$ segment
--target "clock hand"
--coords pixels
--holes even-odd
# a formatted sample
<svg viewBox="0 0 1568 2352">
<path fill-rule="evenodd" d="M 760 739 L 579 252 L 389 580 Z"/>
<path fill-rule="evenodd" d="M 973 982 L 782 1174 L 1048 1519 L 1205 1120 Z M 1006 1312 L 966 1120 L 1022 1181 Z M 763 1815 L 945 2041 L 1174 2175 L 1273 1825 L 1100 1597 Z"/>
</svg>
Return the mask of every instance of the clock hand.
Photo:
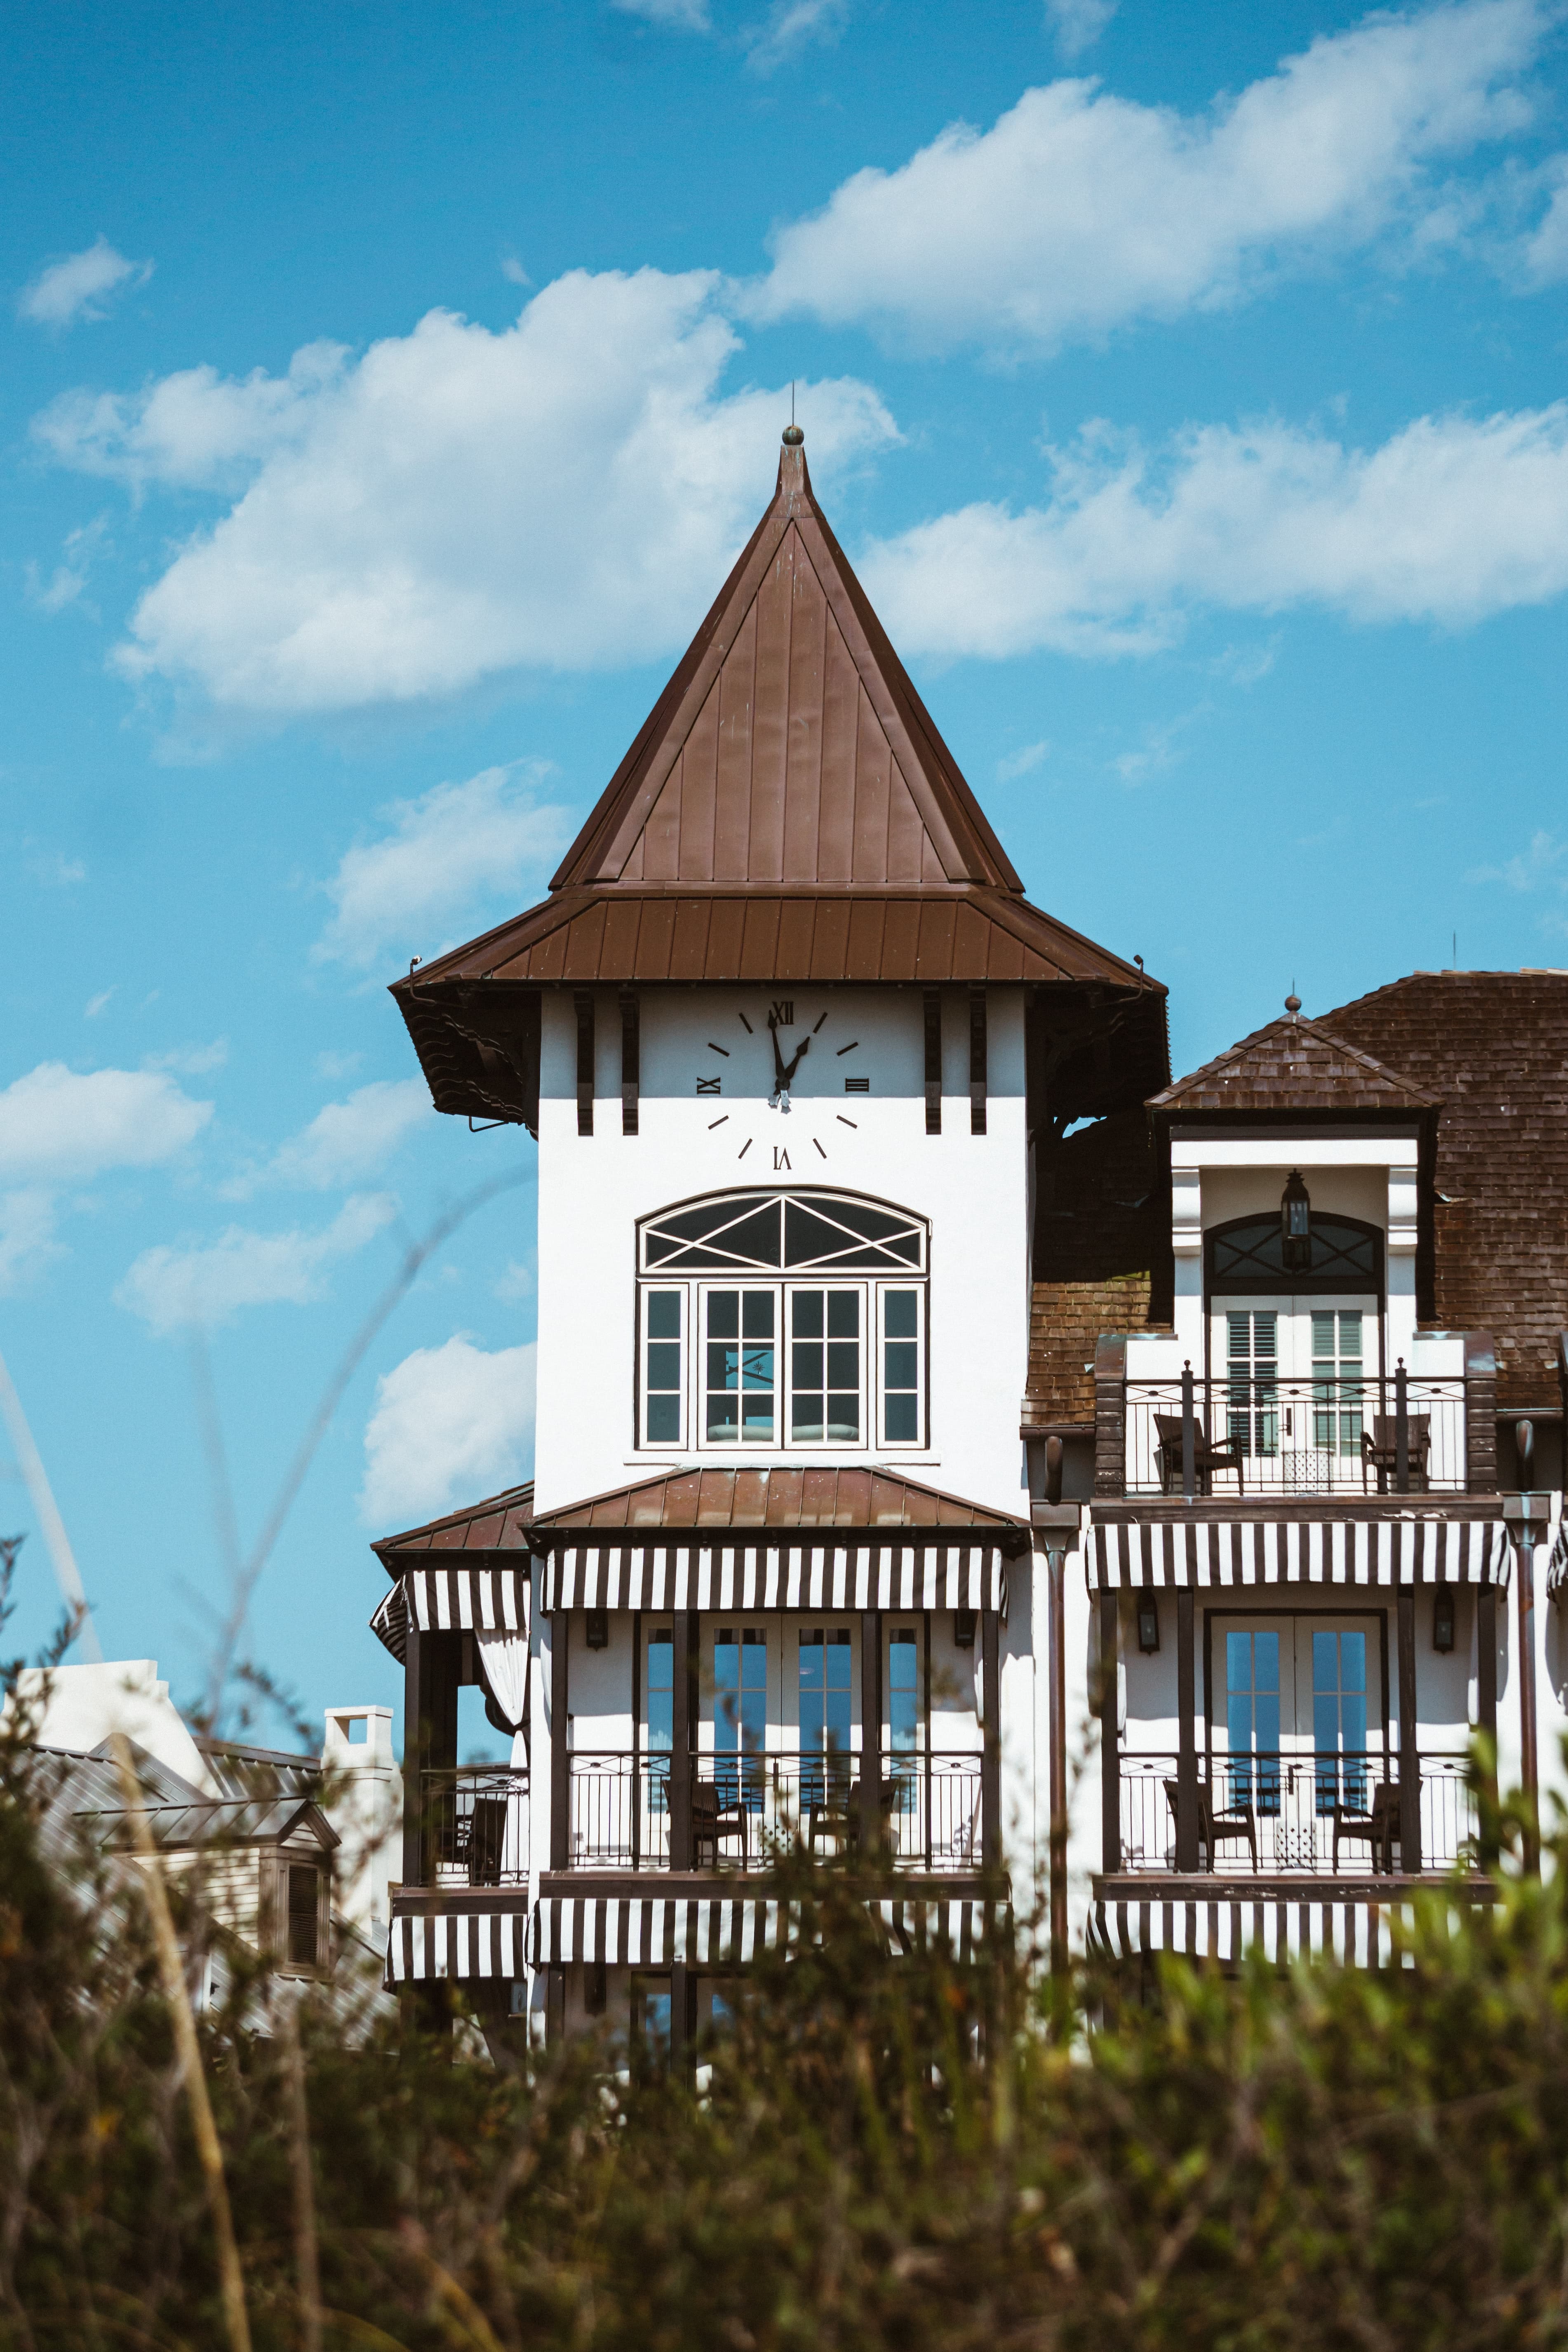
<svg viewBox="0 0 1568 2352">
<path fill-rule="evenodd" d="M 802 1059 L 809 1049 L 810 1040 L 809 1034 L 800 1044 L 784 1074 L 784 1082 L 786 1087 L 790 1085 Z"/>
<path fill-rule="evenodd" d="M 771 1015 L 768 1024 L 772 1042 L 775 1071 L 775 1092 L 788 1085 L 788 1075 L 785 1071 L 778 1039 L 776 1024 Z"/>
</svg>

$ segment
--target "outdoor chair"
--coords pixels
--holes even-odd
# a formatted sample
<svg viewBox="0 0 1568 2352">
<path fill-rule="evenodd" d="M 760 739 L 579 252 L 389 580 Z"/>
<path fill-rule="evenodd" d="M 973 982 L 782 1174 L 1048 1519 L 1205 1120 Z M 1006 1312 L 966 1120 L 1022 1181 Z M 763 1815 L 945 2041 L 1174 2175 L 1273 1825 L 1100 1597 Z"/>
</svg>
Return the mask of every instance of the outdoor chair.
<svg viewBox="0 0 1568 2352">
<path fill-rule="evenodd" d="M 1207 1856 L 1207 1869 L 1212 1872 L 1216 1868 L 1216 1848 L 1223 1843 L 1247 1843 L 1255 1874 L 1258 1868 L 1255 1809 L 1249 1802 L 1215 1812 L 1208 1788 L 1200 1780 L 1196 1788 L 1199 1841 Z M 1179 1823 L 1179 1782 L 1168 1778 L 1163 1781 L 1173 1821 Z"/>
<path fill-rule="evenodd" d="M 508 1802 L 504 1796 L 478 1795 L 473 1799 L 468 1833 L 468 1884 L 477 1886 L 500 1884 Z"/>
<path fill-rule="evenodd" d="M 1194 1422 L 1194 1469 L 1199 1493 L 1212 1494 L 1212 1477 L 1216 1471 L 1231 1471 L 1237 1475 L 1238 1498 L 1244 1493 L 1243 1450 L 1239 1440 L 1229 1439 L 1212 1444 L 1209 1440 L 1205 1421 L 1195 1415 Z M 1153 1419 L 1158 1443 L 1158 1462 L 1163 1493 L 1169 1494 L 1180 1487 L 1183 1475 L 1183 1416 L 1154 1413 Z"/>
<path fill-rule="evenodd" d="M 1375 1468 L 1380 1494 L 1388 1492 L 1397 1475 L 1396 1416 L 1374 1415 L 1372 1430 L 1362 1433 L 1361 1444 L 1363 1491 L 1367 1491 L 1368 1467 Z M 1427 1414 L 1408 1414 L 1406 1420 L 1407 1439 L 1406 1449 L 1410 1491 L 1427 1492 L 1431 1416 Z"/>
<path fill-rule="evenodd" d="M 737 1794 L 729 1802 L 721 1803 L 717 1785 L 710 1782 L 698 1782 L 692 1790 L 691 1837 L 693 1867 L 703 1867 L 703 1848 L 708 1848 L 711 1866 L 717 1869 L 721 1843 L 739 1839 L 742 1862 L 746 1862 L 748 1848 L 747 1813 Z"/>
<path fill-rule="evenodd" d="M 1362 1810 L 1336 1801 L 1333 1809 L 1332 1866 L 1338 1873 L 1341 1841 L 1368 1843 L 1371 1847 L 1373 1870 L 1392 1874 L 1394 1845 L 1399 1835 L 1400 1788 L 1398 1781 L 1382 1781 L 1373 1790 L 1370 1810 Z"/>
</svg>

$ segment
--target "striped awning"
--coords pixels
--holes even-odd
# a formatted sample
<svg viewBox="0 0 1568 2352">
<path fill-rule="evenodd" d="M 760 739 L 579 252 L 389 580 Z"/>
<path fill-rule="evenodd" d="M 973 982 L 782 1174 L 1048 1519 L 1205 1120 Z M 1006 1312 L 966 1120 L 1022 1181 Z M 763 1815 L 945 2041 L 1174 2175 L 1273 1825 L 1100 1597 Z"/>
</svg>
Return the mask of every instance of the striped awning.
<svg viewBox="0 0 1568 2352">
<path fill-rule="evenodd" d="M 410 1620 L 419 1631 L 473 1630 L 527 1633 L 529 1624 L 530 1564 L 526 1557 L 520 1565 L 502 1568 L 448 1567 L 406 1570 L 389 1594 L 384 1596 L 370 1622 L 372 1629 L 400 1661 L 405 1656 L 406 1630 Z"/>
<path fill-rule="evenodd" d="M 526 1895 L 520 1890 L 518 1909 L 501 1912 L 454 1912 L 394 1916 L 388 1937 L 384 1985 L 440 1979 L 498 1979 L 518 1980 L 526 1977 Z"/>
<path fill-rule="evenodd" d="M 1363 1896 L 1349 1897 L 1305 1885 L 1300 1896 L 1206 1901 L 1163 1899 L 1153 1891 L 1148 1899 L 1097 1899 L 1090 1908 L 1086 1938 L 1091 1956 L 1124 1960 L 1163 1951 L 1227 1964 L 1239 1961 L 1247 1950 L 1257 1950 L 1281 1966 L 1301 1958 L 1369 1969 L 1414 1964 L 1407 1952 L 1396 1948 L 1394 1927 L 1408 1932 L 1415 1916 L 1409 1903 L 1385 1903 Z M 1452 1906 L 1456 1923 L 1464 1906 Z"/>
<path fill-rule="evenodd" d="M 1006 1609 L 1006 1559 L 995 1543 L 984 1541 L 907 1542 L 871 1539 L 847 1541 L 645 1542 L 569 1545 L 552 1550 L 542 1562 L 538 1604 L 544 1612 L 588 1607 L 621 1610 L 733 1610 Z"/>
<path fill-rule="evenodd" d="M 667 1901 L 657 1898 L 552 1897 L 540 1900 L 533 1916 L 532 1957 L 535 1967 L 584 1960 L 642 1967 L 682 1961 L 700 1966 L 742 1966 L 767 1949 L 790 1948 L 799 1938 L 798 1907 L 753 1896 L 728 1899 L 700 1898 Z M 936 1945 L 967 1958 L 984 1937 L 986 1904 L 977 1899 L 910 1897 L 880 1899 L 874 1907 L 895 1955 Z"/>
<path fill-rule="evenodd" d="M 1143 1587 L 1254 1587 L 1293 1583 L 1391 1588 L 1441 1583 L 1489 1584 L 1504 1589 L 1510 1581 L 1510 1547 L 1503 1521 L 1440 1518 L 1363 1520 L 1207 1519 L 1195 1517 L 1095 1525 L 1088 1552 L 1089 1589 L 1104 1591 Z"/>
<path fill-rule="evenodd" d="M 1568 1517 L 1560 1526 L 1548 1562 L 1546 1587 L 1549 1597 L 1555 1600 L 1568 1583 Z"/>
</svg>

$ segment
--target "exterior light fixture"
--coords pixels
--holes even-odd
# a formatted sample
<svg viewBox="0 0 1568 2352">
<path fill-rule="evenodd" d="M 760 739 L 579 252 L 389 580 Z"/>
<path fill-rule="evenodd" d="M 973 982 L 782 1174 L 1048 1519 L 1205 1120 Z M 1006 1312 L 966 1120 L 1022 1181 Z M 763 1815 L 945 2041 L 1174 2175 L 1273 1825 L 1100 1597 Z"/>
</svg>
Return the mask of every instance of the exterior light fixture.
<svg viewBox="0 0 1568 2352">
<path fill-rule="evenodd" d="M 586 1646 L 594 1651 L 606 1649 L 609 1642 L 608 1612 L 604 1609 L 591 1609 L 586 1612 L 586 1627 L 585 1632 Z"/>
<path fill-rule="evenodd" d="M 1280 1213 L 1283 1266 L 1288 1271 L 1306 1271 L 1310 1269 L 1311 1257 L 1310 1195 L 1300 1170 L 1292 1170 L 1281 1195 Z"/>
<path fill-rule="evenodd" d="M 1152 1593 L 1143 1593 L 1139 1596 L 1136 1615 L 1138 1645 L 1141 1653 L 1152 1654 L 1160 1649 L 1160 1630 L 1157 1601 Z"/>
<path fill-rule="evenodd" d="M 971 1648 L 974 1647 L 976 1613 L 973 1610 L 957 1610 L 954 1614 L 954 1643 L 958 1648 Z"/>
<path fill-rule="evenodd" d="M 1438 1586 L 1434 1592 L 1433 1647 L 1438 1653 L 1452 1653 L 1456 1645 L 1456 1596 L 1453 1587 Z"/>
</svg>

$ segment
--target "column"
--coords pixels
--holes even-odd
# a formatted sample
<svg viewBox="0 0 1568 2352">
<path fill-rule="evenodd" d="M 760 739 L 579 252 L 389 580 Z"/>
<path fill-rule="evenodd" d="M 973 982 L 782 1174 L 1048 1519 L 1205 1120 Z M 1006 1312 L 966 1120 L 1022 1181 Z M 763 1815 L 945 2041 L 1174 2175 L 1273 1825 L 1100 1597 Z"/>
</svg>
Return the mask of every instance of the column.
<svg viewBox="0 0 1568 2352">
<path fill-rule="evenodd" d="M 552 1872 L 569 1868 L 571 1849 L 571 1796 L 569 1743 L 569 1639 L 570 1612 L 558 1608 L 552 1616 L 551 1828 L 550 1864 Z"/>
<path fill-rule="evenodd" d="M 1487 1801 L 1495 1806 L 1498 1795 L 1496 1767 L 1498 1698 L 1497 1675 L 1497 1596 L 1494 1585 L 1480 1586 L 1476 1595 L 1478 1671 L 1478 1728 L 1489 1742 L 1491 1758 L 1484 1795 Z M 1481 1854 L 1482 1863 L 1489 1868 L 1498 1858 L 1489 1846 Z"/>
<path fill-rule="evenodd" d="M 866 1611 L 861 1614 L 861 1727 L 859 1842 L 864 1858 L 880 1857 L 883 1840 L 881 1801 L 883 1779 L 881 1661 L 882 1617 L 880 1611 Z"/>
<path fill-rule="evenodd" d="M 669 1866 L 672 1871 L 689 1871 L 692 1867 L 692 1763 L 696 1725 L 695 1661 L 693 1646 L 698 1627 L 694 1612 L 675 1611 L 672 1619 L 674 1681 L 669 1786 Z M 672 1988 L 672 2036 L 674 2007 Z"/>
<path fill-rule="evenodd" d="M 1102 1869 L 1108 1875 L 1119 1872 L 1121 1864 L 1120 1760 L 1118 1713 L 1118 1656 L 1119 1642 L 1118 1595 L 1113 1591 L 1102 1591 L 1100 1597 L 1100 1686 L 1099 1709 L 1101 1729 L 1102 1821 Z"/>
<path fill-rule="evenodd" d="M 1420 1822 L 1420 1771 L 1418 1740 L 1414 1591 L 1405 1588 L 1397 1595 L 1397 1677 L 1399 1717 L 1400 1790 L 1399 1804 L 1401 1866 L 1405 1874 L 1415 1875 L 1422 1869 Z"/>
<path fill-rule="evenodd" d="M 1175 1861 L 1178 1872 L 1194 1873 L 1199 1868 L 1198 1777 L 1195 1736 L 1195 1657 L 1194 1594 L 1190 1589 L 1182 1589 L 1176 1594 L 1178 1748 Z"/>
<path fill-rule="evenodd" d="M 1000 1619 L 998 1611 L 987 1607 L 980 1614 L 984 1706 L 982 1771 L 982 1841 L 984 1867 L 991 1871 L 1002 1867 L 1000 1699 Z"/>
</svg>

